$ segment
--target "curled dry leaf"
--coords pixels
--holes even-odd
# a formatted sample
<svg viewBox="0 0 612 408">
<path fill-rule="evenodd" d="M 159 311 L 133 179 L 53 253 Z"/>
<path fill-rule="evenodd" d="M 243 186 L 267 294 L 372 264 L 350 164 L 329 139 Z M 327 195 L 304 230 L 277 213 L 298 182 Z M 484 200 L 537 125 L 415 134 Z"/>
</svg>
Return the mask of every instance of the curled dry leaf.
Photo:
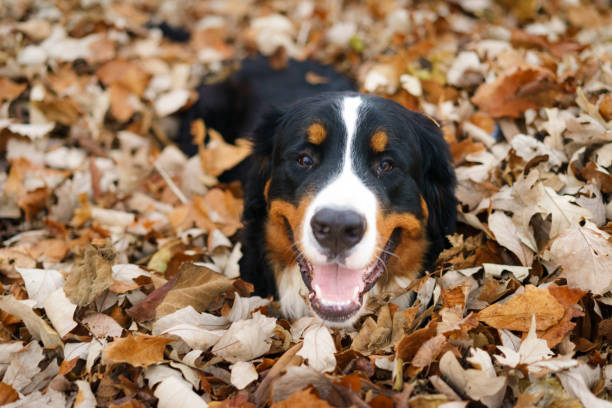
<svg viewBox="0 0 612 408">
<path fill-rule="evenodd" d="M 223 358 L 227 361 L 234 363 L 241 361 L 248 361 L 261 356 L 270 349 L 269 339 L 272 335 L 276 326 L 276 319 L 267 317 L 256 311 L 251 319 L 234 322 L 219 340 L 212 350 L 214 354 Z"/>
<path fill-rule="evenodd" d="M 109 247 L 98 249 L 92 246 L 88 246 L 85 250 L 83 257 L 79 264 L 75 266 L 67 278 L 64 288 L 66 295 L 72 302 L 78 306 L 85 306 L 89 304 L 98 296 L 107 289 L 111 287 L 113 283 L 112 274 L 112 264 L 116 255 L 113 249 Z"/>
<path fill-rule="evenodd" d="M 0 309 L 22 320 L 33 337 L 41 340 L 46 347 L 63 346 L 63 342 L 57 332 L 50 327 L 45 321 L 32 310 L 32 306 L 26 301 L 21 301 L 17 300 L 12 296 L 4 296 L 0 298 Z"/>
<path fill-rule="evenodd" d="M 159 400 L 158 405 L 159 408 L 173 408 L 177 407 L 194 408 L 206 408 L 208 405 L 200 396 L 193 391 L 191 385 L 186 381 L 173 376 L 169 376 L 160 383 L 155 390 L 154 395 Z"/>
<path fill-rule="evenodd" d="M 328 328 L 322 325 L 314 325 L 305 330 L 304 337 L 304 345 L 297 354 L 305 359 L 309 366 L 320 372 L 329 372 L 334 370 L 336 365 L 335 353 L 336 351 L 335 345 Z"/>
</svg>

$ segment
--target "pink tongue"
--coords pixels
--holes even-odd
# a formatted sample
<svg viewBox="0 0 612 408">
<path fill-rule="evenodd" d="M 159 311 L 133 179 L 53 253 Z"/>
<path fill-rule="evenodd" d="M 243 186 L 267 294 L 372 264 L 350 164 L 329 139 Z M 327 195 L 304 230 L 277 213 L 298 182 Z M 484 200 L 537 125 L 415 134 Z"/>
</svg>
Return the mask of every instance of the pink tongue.
<svg viewBox="0 0 612 408">
<path fill-rule="evenodd" d="M 362 277 L 366 274 L 366 269 L 350 269 L 342 267 L 336 264 L 331 264 L 327 265 L 313 265 L 313 278 L 311 283 L 318 298 L 323 301 L 340 303 L 354 300 L 358 301 L 357 294 L 364 290 L 365 284 Z"/>
</svg>

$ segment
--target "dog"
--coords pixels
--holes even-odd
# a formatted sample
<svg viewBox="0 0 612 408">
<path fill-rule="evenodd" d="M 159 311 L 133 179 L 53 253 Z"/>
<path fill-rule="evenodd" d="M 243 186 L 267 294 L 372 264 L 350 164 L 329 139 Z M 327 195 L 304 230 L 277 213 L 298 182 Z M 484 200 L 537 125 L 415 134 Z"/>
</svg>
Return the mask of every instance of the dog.
<svg viewBox="0 0 612 408">
<path fill-rule="evenodd" d="M 356 92 L 351 82 L 328 66 L 310 62 L 291 61 L 285 70 L 273 70 L 263 57 L 245 62 L 242 69 L 222 84 L 205 85 L 199 89 L 201 102 L 186 113 L 185 126 L 198 116 L 231 140 L 239 136 L 248 136 L 253 144 L 252 155 L 240 165 L 244 192 L 242 278 L 254 284 L 257 295 L 277 295 L 284 316 L 296 318 L 312 314 L 331 326 L 350 326 L 362 315 L 369 294 L 403 288 L 433 264 L 445 244 L 445 236 L 454 232 L 456 219 L 455 177 L 450 153 L 438 124 L 428 116 L 411 111 L 388 99 Z M 314 85 L 305 80 L 309 71 L 326 80 Z"/>
</svg>

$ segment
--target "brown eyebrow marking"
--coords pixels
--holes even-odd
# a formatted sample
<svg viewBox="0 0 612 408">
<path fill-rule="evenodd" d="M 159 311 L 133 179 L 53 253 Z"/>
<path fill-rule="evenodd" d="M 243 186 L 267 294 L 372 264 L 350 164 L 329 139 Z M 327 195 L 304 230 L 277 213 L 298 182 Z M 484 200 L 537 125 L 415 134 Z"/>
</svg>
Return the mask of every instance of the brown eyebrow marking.
<svg viewBox="0 0 612 408">
<path fill-rule="evenodd" d="M 320 145 L 324 141 L 327 135 L 326 129 L 321 123 L 315 122 L 310 125 L 307 130 L 308 140 L 311 144 Z"/>
<path fill-rule="evenodd" d="M 383 130 L 378 130 L 372 135 L 370 143 L 372 149 L 376 152 L 382 152 L 386 149 L 388 141 L 388 137 L 387 133 Z"/>
</svg>

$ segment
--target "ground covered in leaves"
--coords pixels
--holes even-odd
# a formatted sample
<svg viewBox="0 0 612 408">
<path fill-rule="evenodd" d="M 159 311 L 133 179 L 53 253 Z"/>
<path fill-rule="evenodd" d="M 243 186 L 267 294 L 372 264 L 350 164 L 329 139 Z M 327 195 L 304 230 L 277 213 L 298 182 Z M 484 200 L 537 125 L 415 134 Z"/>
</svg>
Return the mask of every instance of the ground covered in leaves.
<svg viewBox="0 0 612 408">
<path fill-rule="evenodd" d="M 12 407 L 222 407 L 268 405 L 279 407 L 317 406 L 432 407 L 611 407 L 612 269 L 612 18 L 607 1 L 552 0 L 357 1 L 187 1 L 5 0 L 0 11 L 0 275 L 0 402 Z M 227 145 L 219 134 L 200 123 L 193 128 L 200 153 L 188 159 L 171 143 L 176 131 L 176 114 L 194 102 L 201 76 L 223 76 L 245 56 L 260 51 L 281 68 L 288 57 L 324 60 L 355 79 L 363 91 L 385 96 L 440 120 L 456 164 L 461 222 L 436 266 L 408 289 L 417 300 L 408 308 L 402 300 L 411 294 L 389 293 L 372 300 L 367 314 L 353 330 L 329 330 L 310 318 L 287 322 L 272 300 L 250 296 L 251 287 L 239 277 L 241 186 L 219 184 L 216 177 L 248 155 L 248 144 Z M 170 42 L 157 28 L 162 21 L 183 27 L 193 34 L 187 43 Z"/>
</svg>

